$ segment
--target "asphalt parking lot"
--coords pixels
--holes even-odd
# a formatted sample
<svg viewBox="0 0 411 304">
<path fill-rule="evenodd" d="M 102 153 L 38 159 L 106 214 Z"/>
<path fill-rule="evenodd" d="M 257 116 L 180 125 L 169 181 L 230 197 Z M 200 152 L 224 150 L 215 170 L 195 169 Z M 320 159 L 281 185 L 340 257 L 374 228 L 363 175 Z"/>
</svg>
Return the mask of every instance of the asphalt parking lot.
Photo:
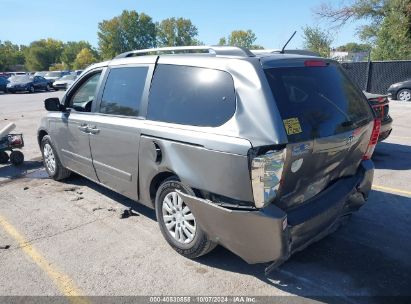
<svg viewBox="0 0 411 304">
<path fill-rule="evenodd" d="M 0 248 L 0 296 L 11 295 L 225 295 L 273 296 L 296 295 L 307 301 L 323 301 L 318 297 L 331 296 L 343 302 L 356 303 L 354 296 L 371 296 L 368 300 L 374 303 L 386 303 L 380 296 L 411 295 L 411 130 L 411 104 L 391 102 L 391 115 L 394 119 L 392 136 L 377 146 L 374 158 L 376 168 L 373 189 L 368 202 L 347 224 L 331 235 L 295 255 L 277 270 L 265 277 L 264 272 L 265 265 L 250 265 L 220 246 L 210 254 L 195 260 L 185 259 L 171 249 L 161 235 L 153 211 L 81 177 L 74 176 L 63 182 L 56 182 L 47 178 L 43 170 L 36 138 L 36 130 L 41 116 L 45 114 L 42 101 L 47 97 L 62 96 L 62 92 L 28 94 L 0 94 L 0 128 L 10 121 L 16 123 L 17 131 L 24 132 L 26 163 L 17 169 L 9 165 L 0 165 Z M 135 215 L 121 220 L 119 215 L 131 206 Z"/>
</svg>

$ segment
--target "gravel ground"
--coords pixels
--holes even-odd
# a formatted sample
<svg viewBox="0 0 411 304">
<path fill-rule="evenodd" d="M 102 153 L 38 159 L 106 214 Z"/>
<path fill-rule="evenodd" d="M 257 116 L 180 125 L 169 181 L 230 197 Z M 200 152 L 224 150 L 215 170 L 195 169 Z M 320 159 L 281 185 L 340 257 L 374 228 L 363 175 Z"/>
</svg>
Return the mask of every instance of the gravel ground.
<svg viewBox="0 0 411 304">
<path fill-rule="evenodd" d="M 74 176 L 63 182 L 56 182 L 47 178 L 42 167 L 36 136 L 36 130 L 41 116 L 45 114 L 42 101 L 48 97 L 62 97 L 62 92 L 29 94 L 0 94 L 0 128 L 8 122 L 16 122 L 17 130 L 24 133 L 26 163 L 18 169 L 8 165 L 0 165 L 0 237 L 0 248 L 9 245 L 9 249 L 0 249 L 0 295 L 61 295 L 65 294 L 98 295 L 235 295 L 299 296 L 276 298 L 280 302 L 287 302 L 293 299 L 310 302 L 315 301 L 324 296 L 333 296 L 335 300 L 354 303 L 352 296 L 372 296 L 370 302 L 385 303 L 379 296 L 400 295 L 411 295 L 411 237 L 409 230 L 411 223 L 411 135 L 410 130 L 411 104 L 391 102 L 391 114 L 394 119 L 394 133 L 384 142 L 379 144 L 375 153 L 375 169 L 374 189 L 367 204 L 343 227 L 333 234 L 294 255 L 290 260 L 268 276 L 264 275 L 264 265 L 250 265 L 220 246 L 210 254 L 197 260 L 188 260 L 174 252 L 162 237 L 153 211 L 81 177 Z M 123 210 L 130 207 L 134 209 L 135 215 L 124 220 L 119 217 Z"/>
</svg>

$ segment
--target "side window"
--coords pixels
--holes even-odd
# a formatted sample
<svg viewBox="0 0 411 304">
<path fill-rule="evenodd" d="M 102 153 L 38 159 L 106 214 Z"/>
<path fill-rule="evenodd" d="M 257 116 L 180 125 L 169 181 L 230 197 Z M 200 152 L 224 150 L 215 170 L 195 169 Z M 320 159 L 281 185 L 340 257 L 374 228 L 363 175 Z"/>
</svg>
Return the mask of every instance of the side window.
<svg viewBox="0 0 411 304">
<path fill-rule="evenodd" d="M 72 92 L 71 98 L 68 104 L 68 107 L 72 108 L 77 111 L 86 112 L 90 112 L 92 103 L 94 99 L 97 87 L 101 74 L 101 72 L 97 72 L 99 73 L 94 74 L 84 82 L 80 86 L 73 94 Z"/>
<path fill-rule="evenodd" d="M 100 108 L 100 113 L 120 115 L 131 116 L 138 116 L 139 114 L 141 101 L 146 81 L 148 71 L 148 67 L 124 67 L 120 68 L 111 69 L 105 85 Z"/>
<path fill-rule="evenodd" d="M 202 68 L 185 66 L 159 65 L 155 71 L 150 92 L 147 118 L 153 120 L 188 125 L 217 127 L 228 121 L 234 114 L 236 107 L 234 84 L 233 80 L 230 74 L 224 71 Z"/>
</svg>

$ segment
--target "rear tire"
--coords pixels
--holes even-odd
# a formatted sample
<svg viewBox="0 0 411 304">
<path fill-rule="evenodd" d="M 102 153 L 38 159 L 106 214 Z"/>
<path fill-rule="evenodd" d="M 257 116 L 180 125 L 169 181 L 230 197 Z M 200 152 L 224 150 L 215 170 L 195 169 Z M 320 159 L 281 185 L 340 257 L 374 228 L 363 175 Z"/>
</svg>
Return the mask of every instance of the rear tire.
<svg viewBox="0 0 411 304">
<path fill-rule="evenodd" d="M 24 154 L 20 151 L 12 151 L 10 155 L 10 161 L 13 165 L 17 166 L 21 165 L 24 161 Z"/>
<path fill-rule="evenodd" d="M 397 94 L 397 100 L 404 101 L 411 101 L 411 90 L 409 89 L 404 89 L 400 90 Z"/>
<path fill-rule="evenodd" d="M 5 151 L 1 151 L 0 154 L 0 164 L 6 164 L 9 160 L 9 156 Z"/>
<path fill-rule="evenodd" d="M 178 178 L 174 176 L 166 179 L 160 186 L 157 192 L 155 200 L 155 207 L 157 219 L 162 234 L 171 247 L 180 254 L 191 259 L 199 257 L 206 254 L 215 248 L 217 244 L 211 241 L 203 230 L 196 224 L 194 216 L 182 200 L 181 204 L 175 208 L 166 203 L 166 201 L 170 202 L 170 198 L 174 197 L 181 200 L 177 195 L 176 190 L 195 196 L 194 192 L 187 186 L 181 183 Z M 173 220 L 168 220 L 166 225 L 166 218 L 173 218 Z M 185 215 L 180 217 L 184 210 L 186 210 Z M 192 238 L 188 237 L 188 233 L 192 235 Z"/>
<path fill-rule="evenodd" d="M 70 176 L 71 172 L 62 165 L 57 154 L 55 149 L 52 143 L 49 135 L 45 135 L 42 139 L 41 144 L 41 150 L 43 158 L 43 163 L 46 170 L 49 176 L 55 180 L 61 180 L 66 178 Z"/>
</svg>

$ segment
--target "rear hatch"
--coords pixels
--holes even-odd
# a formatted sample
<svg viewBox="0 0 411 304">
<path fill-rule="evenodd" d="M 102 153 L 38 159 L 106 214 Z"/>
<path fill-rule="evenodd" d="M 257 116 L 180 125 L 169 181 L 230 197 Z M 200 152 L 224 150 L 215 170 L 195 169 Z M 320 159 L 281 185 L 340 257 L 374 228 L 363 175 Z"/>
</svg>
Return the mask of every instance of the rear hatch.
<svg viewBox="0 0 411 304">
<path fill-rule="evenodd" d="M 363 94 L 348 78 L 336 62 L 324 60 L 305 59 L 283 66 L 265 68 L 265 73 L 281 116 L 288 140 L 286 147 L 286 156 L 279 193 L 276 204 L 284 210 L 290 210 L 302 204 L 319 193 L 339 179 L 354 175 L 368 146 L 373 126 L 373 113 Z"/>
</svg>

